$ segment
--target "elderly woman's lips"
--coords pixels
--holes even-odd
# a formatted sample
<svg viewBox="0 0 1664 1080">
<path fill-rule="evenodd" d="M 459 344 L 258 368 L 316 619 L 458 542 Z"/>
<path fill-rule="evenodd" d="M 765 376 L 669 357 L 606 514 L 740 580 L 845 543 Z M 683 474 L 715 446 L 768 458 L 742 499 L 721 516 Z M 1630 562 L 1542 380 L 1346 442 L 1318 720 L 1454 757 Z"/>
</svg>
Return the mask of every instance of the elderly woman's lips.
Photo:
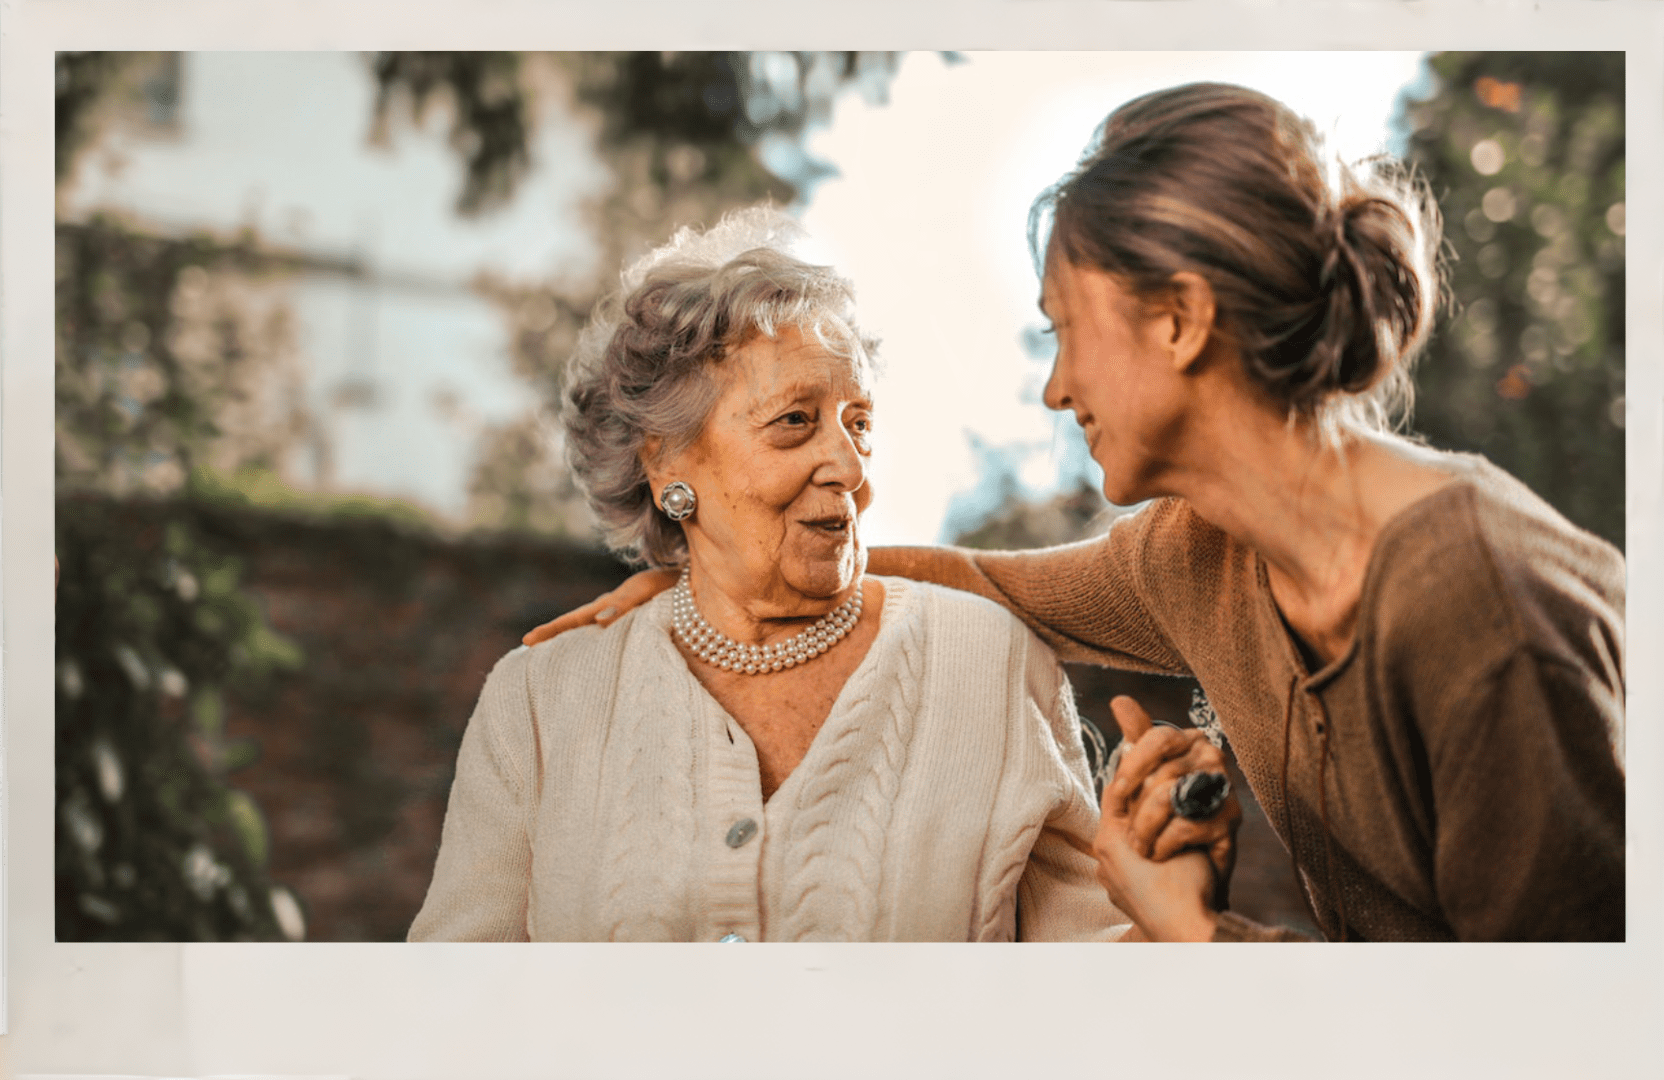
<svg viewBox="0 0 1664 1080">
<path fill-rule="evenodd" d="M 807 527 L 819 531 L 838 534 L 846 532 L 851 524 L 850 519 L 842 517 L 808 520 L 800 522 Z"/>
</svg>

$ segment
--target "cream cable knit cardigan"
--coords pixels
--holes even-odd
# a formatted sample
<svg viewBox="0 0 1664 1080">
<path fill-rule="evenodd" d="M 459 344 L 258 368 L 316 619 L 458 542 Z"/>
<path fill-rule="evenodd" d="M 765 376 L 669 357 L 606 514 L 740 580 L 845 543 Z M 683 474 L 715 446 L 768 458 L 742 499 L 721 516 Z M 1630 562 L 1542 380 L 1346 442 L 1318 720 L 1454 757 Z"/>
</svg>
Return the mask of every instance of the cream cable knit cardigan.
<svg viewBox="0 0 1664 1080">
<path fill-rule="evenodd" d="M 589 627 L 507 655 L 491 673 L 463 739 L 433 880 L 410 940 L 1011 940 L 1072 940 L 1113 937 L 1125 921 L 1094 879 L 1094 864 L 1063 837 L 1092 838 L 1098 822 L 1070 687 L 1051 653 L 1015 619 L 985 599 L 900 579 L 886 579 L 881 629 L 800 765 L 764 805 L 755 751 L 747 736 L 695 679 L 670 638 L 668 593 L 605 628 Z"/>
</svg>

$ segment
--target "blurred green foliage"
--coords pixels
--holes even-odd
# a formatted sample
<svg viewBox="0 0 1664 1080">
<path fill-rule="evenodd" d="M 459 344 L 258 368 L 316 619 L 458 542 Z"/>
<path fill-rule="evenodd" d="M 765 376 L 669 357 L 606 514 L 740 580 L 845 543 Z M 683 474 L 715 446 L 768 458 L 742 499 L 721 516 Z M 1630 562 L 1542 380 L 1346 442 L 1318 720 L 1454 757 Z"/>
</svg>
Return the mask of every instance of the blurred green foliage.
<svg viewBox="0 0 1664 1080">
<path fill-rule="evenodd" d="M 56 268 L 56 551 L 63 571 L 57 598 L 55 936 L 62 941 L 178 941 L 285 940 L 303 935 L 304 914 L 298 901 L 266 874 L 269 843 L 261 808 L 231 784 L 232 773 L 257 759 L 259 747 L 226 737 L 226 695 L 252 700 L 302 663 L 298 650 L 269 627 L 256 601 L 240 587 L 237 560 L 192 522 L 192 500 L 225 498 L 198 463 L 231 434 L 238 458 L 261 459 L 264 446 L 247 431 L 224 431 L 254 377 L 272 369 L 271 344 L 236 302 L 212 303 L 211 275 L 241 279 L 280 269 L 251 236 L 160 238 L 102 217 L 59 226 Z M 157 499 L 170 507 L 164 525 L 140 526 L 122 511 L 133 498 Z"/>
<path fill-rule="evenodd" d="M 1452 302 L 1416 372 L 1415 428 L 1437 446 L 1479 452 L 1527 483 L 1572 521 L 1623 547 L 1625 519 L 1624 392 L 1624 234 L 1625 194 L 1624 53 L 1442 53 L 1428 60 L 1438 86 L 1430 98 L 1407 105 L 1411 158 L 1429 181 L 1445 217 Z"/>
<path fill-rule="evenodd" d="M 239 588 L 239 564 L 180 515 L 160 526 L 139 527 L 109 500 L 70 496 L 57 501 L 56 541 L 63 572 L 57 598 L 56 719 L 57 737 L 56 938 L 65 941 L 209 941 L 286 939 L 279 911 L 296 934 L 295 901 L 273 885 L 264 870 L 269 851 L 264 818 L 252 799 L 229 784 L 232 773 L 256 760 L 259 747 L 227 737 L 224 726 L 228 692 L 255 699 L 278 674 L 298 669 L 302 660 L 294 646 L 269 628 L 255 602 Z"/>
<path fill-rule="evenodd" d="M 97 110 L 111 98 L 112 87 L 128 73 L 137 54 L 120 52 L 58 52 L 55 57 L 55 176 L 60 183 L 70 174 L 80 153 L 97 135 Z"/>
<path fill-rule="evenodd" d="M 299 490 L 289 485 L 273 468 L 262 466 L 247 466 L 228 473 L 200 467 L 193 471 L 185 491 L 190 499 L 230 507 L 246 507 L 287 517 L 333 519 L 365 518 L 391 522 L 418 532 L 438 532 L 443 530 L 431 513 L 405 500 L 354 493 L 340 494 Z"/>
<path fill-rule="evenodd" d="M 227 431 L 226 410 L 248 395 L 254 382 L 267 374 L 289 331 L 283 311 L 265 321 L 249 319 L 236 298 L 214 296 L 214 283 L 234 279 L 245 282 L 284 271 L 284 260 L 264 254 L 251 232 L 227 239 L 204 234 L 162 238 L 105 215 L 81 223 L 59 223 L 56 232 L 55 459 L 59 488 L 127 494 L 175 492 L 213 442 L 226 434 L 247 442 L 255 433 L 248 429 Z M 260 460 L 275 447 L 254 447 L 246 455 Z M 293 430 L 292 418 L 283 418 L 279 440 Z"/>
<path fill-rule="evenodd" d="M 142 52 L 84 52 L 62 51 L 55 53 L 55 177 L 59 184 L 70 178 L 81 153 L 92 145 L 112 118 L 119 116 L 158 126 L 166 126 L 177 104 L 178 56 L 174 53 Z"/>
<path fill-rule="evenodd" d="M 511 52 L 384 52 L 373 55 L 372 64 L 377 87 L 372 138 L 385 142 L 395 101 L 404 100 L 418 125 L 443 97 L 451 107 L 449 142 L 464 162 L 465 179 L 455 207 L 460 214 L 476 214 L 506 204 L 530 168 L 529 128 L 529 95 L 521 82 L 519 54 Z"/>
<path fill-rule="evenodd" d="M 537 113 L 559 83 L 600 118 L 599 149 L 605 159 L 632 148 L 645 148 L 650 158 L 648 180 L 659 187 L 691 183 L 724 186 L 738 177 L 748 190 L 741 201 L 792 195 L 795 184 L 817 172 L 812 165 L 803 176 L 773 176 L 760 166 L 751 148 L 769 137 L 797 137 L 809 124 L 829 119 L 834 98 L 848 86 L 882 97 L 898 62 L 898 54 L 879 52 L 768 52 L 640 51 L 563 53 L 381 52 L 369 57 L 377 88 L 373 136 L 384 142 L 398 113 L 420 126 L 435 109 L 448 106 L 450 143 L 464 162 L 465 178 L 456 209 L 472 215 L 503 205 L 530 170 Z M 626 196 L 640 199 L 639 184 L 626 183 Z"/>
</svg>

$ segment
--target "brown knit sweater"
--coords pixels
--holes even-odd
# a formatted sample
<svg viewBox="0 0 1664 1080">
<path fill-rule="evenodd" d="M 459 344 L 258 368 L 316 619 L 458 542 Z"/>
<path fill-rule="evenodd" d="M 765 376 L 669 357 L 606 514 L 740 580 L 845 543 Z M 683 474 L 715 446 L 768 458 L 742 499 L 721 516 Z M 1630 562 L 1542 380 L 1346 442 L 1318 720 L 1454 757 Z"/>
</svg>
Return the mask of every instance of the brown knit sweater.
<svg viewBox="0 0 1664 1080">
<path fill-rule="evenodd" d="M 1207 693 L 1258 800 L 1295 860 L 1318 922 L 1327 937 L 1374 940 L 1621 940 L 1624 936 L 1623 618 L 1625 565 L 1621 552 L 1573 526 L 1513 478 L 1479 457 L 1446 457 L 1453 481 L 1390 520 L 1371 551 L 1351 647 L 1319 671 L 1309 673 L 1274 604 L 1263 563 L 1253 551 L 1203 520 L 1183 500 L 1161 500 L 1115 521 L 1105 537 L 1027 553 L 889 549 L 874 553 L 874 571 L 922 577 L 996 599 L 1027 621 L 1065 660 L 1194 675 Z M 1290 935 L 1229 915 L 1220 921 L 1218 940 L 1275 939 Z"/>
</svg>

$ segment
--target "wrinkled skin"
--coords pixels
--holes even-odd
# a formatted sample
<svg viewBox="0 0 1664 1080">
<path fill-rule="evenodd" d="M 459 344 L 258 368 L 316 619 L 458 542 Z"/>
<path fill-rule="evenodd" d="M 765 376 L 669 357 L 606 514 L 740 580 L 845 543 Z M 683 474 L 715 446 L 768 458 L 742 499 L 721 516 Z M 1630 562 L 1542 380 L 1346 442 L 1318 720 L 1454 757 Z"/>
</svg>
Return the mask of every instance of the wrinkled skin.
<svg viewBox="0 0 1664 1080">
<path fill-rule="evenodd" d="M 783 327 L 777 338 L 755 337 L 718 364 L 722 391 L 696 441 L 677 453 L 666 453 L 650 441 L 645 462 L 655 501 L 666 484 L 677 479 L 692 486 L 699 500 L 694 515 L 682 523 L 688 542 L 694 589 L 703 613 L 719 630 L 742 641 L 763 643 L 796 633 L 799 620 L 818 618 L 848 597 L 865 567 L 866 553 L 859 540 L 859 518 L 872 499 L 867 477 L 872 419 L 870 376 L 862 362 L 833 355 L 810 333 Z"/>
</svg>

